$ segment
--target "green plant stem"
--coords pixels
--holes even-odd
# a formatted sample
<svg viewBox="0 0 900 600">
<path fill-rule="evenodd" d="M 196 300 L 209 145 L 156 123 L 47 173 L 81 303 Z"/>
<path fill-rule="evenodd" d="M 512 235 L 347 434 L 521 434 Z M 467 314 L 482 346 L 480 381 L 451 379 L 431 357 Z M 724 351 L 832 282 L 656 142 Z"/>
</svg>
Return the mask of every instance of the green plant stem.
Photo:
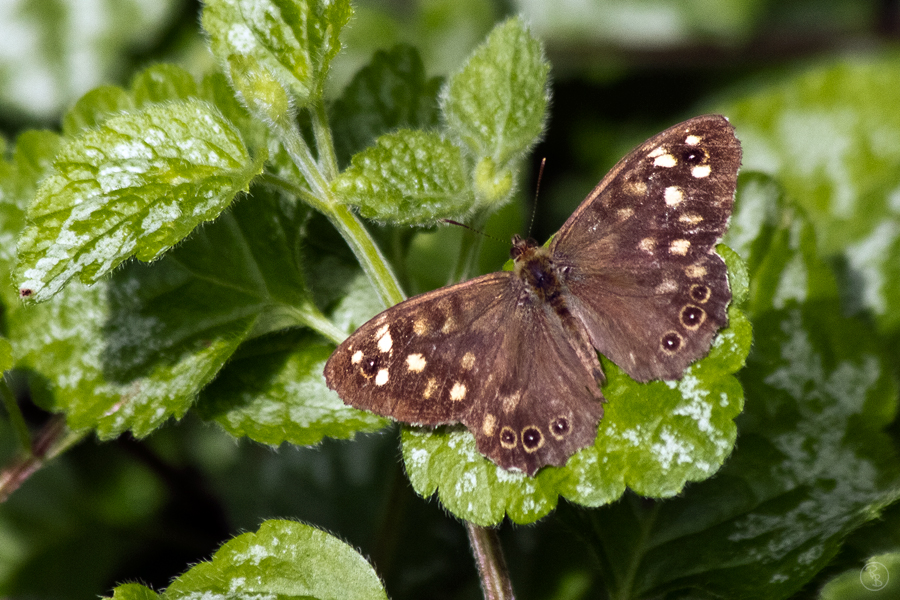
<svg viewBox="0 0 900 600">
<path fill-rule="evenodd" d="M 335 326 L 333 322 L 320 312 L 318 308 L 313 302 L 309 301 L 300 306 L 292 307 L 297 317 L 300 322 L 336 344 L 341 343 L 346 337 L 346 332 Z"/>
<path fill-rule="evenodd" d="M 488 600 L 515 600 L 508 571 L 496 529 L 482 527 L 466 521 L 467 532 L 480 577 L 484 598 Z"/>
<path fill-rule="evenodd" d="M 88 432 L 73 432 L 66 427 L 64 417 L 57 415 L 52 418 L 41 430 L 35 438 L 30 450 L 16 459 L 0 472 L 0 502 L 4 501 L 30 477 L 35 472 L 48 462 L 85 437 Z"/>
<path fill-rule="evenodd" d="M 4 377 L 0 377 L 0 397 L 9 415 L 9 418 L 18 439 L 21 450 L 27 452 L 31 452 L 31 437 L 30 432 L 15 398 Z"/>
<path fill-rule="evenodd" d="M 311 206 L 325 215 L 336 228 L 348 244 L 385 305 L 392 306 L 405 298 L 396 276 L 381 251 L 356 215 L 334 197 L 325 175 L 320 169 L 296 128 L 286 128 L 279 131 L 286 150 L 300 170 L 310 188 L 310 192 L 300 194 Z M 325 145 L 331 146 L 330 141 Z"/>
<path fill-rule="evenodd" d="M 318 162 L 323 172 L 326 179 L 330 181 L 337 177 L 339 170 L 331 132 L 324 104 L 322 101 L 317 101 L 311 109 L 313 130 L 315 137 L 319 158 Z"/>
</svg>

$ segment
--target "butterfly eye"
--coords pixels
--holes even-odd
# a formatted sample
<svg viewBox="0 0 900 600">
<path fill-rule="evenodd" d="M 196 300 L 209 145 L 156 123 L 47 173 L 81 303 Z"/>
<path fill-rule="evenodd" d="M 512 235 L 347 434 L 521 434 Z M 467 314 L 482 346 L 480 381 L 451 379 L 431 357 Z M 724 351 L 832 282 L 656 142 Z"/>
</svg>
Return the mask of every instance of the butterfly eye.
<svg viewBox="0 0 900 600">
<path fill-rule="evenodd" d="M 662 350 L 668 354 L 674 354 L 682 347 L 682 337 L 676 332 L 668 332 L 662 339 Z"/>
<path fill-rule="evenodd" d="M 701 308 L 692 305 L 688 305 L 681 311 L 681 322 L 686 328 L 693 331 L 700 327 L 705 320 L 706 314 Z"/>
<path fill-rule="evenodd" d="M 705 162 L 707 155 L 702 149 L 695 147 L 685 149 L 685 150 L 682 156 L 684 162 L 690 165 L 697 165 Z"/>
<path fill-rule="evenodd" d="M 705 303 L 709 299 L 710 295 L 710 290 L 707 286 L 699 284 L 695 284 L 691 286 L 690 295 L 692 299 L 699 303 Z"/>
<path fill-rule="evenodd" d="M 503 447 L 509 449 L 514 448 L 516 444 L 517 437 L 515 432 L 508 426 L 504 426 L 500 433 L 500 442 Z"/>
<path fill-rule="evenodd" d="M 569 421 L 565 416 L 560 416 L 553 420 L 550 425 L 550 432 L 556 439 L 561 440 L 569 433 L 570 429 Z"/>
<path fill-rule="evenodd" d="M 543 446 L 544 440 L 543 436 L 539 430 L 535 427 L 531 426 L 525 428 L 522 433 L 522 441 L 523 445 L 527 451 L 532 452 Z"/>
</svg>

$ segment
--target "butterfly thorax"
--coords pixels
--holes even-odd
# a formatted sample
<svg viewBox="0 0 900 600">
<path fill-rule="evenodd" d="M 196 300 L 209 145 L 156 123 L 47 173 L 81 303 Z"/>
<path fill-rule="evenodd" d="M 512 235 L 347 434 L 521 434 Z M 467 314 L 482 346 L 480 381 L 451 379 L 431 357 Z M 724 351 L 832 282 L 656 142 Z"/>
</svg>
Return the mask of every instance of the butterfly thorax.
<svg viewBox="0 0 900 600">
<path fill-rule="evenodd" d="M 561 302 L 561 283 L 552 261 L 549 249 L 538 245 L 536 241 L 531 239 L 523 239 L 516 235 L 513 239 L 513 246 L 510 253 L 514 261 L 516 277 L 525 284 L 527 289 L 542 301 L 554 304 Z"/>
</svg>

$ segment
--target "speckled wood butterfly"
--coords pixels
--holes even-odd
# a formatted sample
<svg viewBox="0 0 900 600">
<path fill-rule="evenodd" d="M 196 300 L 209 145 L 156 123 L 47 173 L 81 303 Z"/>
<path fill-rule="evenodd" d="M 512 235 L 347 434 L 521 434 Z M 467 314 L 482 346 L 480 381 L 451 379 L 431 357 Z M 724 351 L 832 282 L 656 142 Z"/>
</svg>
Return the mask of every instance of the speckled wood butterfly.
<svg viewBox="0 0 900 600">
<path fill-rule="evenodd" d="M 605 400 L 599 386 L 606 381 L 596 350 L 610 359 L 636 380 L 679 379 L 689 364 L 707 354 L 716 332 L 726 324 L 731 293 L 723 260 L 713 251 L 730 220 L 742 148 L 729 121 L 720 115 L 695 117 L 649 139 L 618 163 L 593 190 L 545 248 L 515 236 L 511 252 L 515 270 L 493 273 L 411 298 L 375 316 L 338 347 L 325 366 L 326 382 L 347 404 L 409 423 L 429 426 L 461 422 L 474 434 L 479 451 L 505 469 L 519 469 L 531 475 L 545 465 L 563 465 L 574 452 L 595 442 Z"/>
</svg>

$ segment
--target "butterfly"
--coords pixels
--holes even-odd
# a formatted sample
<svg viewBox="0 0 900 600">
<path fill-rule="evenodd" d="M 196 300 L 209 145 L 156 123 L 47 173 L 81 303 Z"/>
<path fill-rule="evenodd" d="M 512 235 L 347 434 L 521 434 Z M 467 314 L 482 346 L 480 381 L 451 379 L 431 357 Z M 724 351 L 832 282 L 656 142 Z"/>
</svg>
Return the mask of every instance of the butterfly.
<svg viewBox="0 0 900 600">
<path fill-rule="evenodd" d="M 594 443 L 603 414 L 605 377 L 597 350 L 637 381 L 680 379 L 687 366 L 707 354 L 717 331 L 726 325 L 731 294 L 724 261 L 713 251 L 726 229 L 732 210 L 742 149 L 732 126 L 724 116 L 710 115 L 689 119 L 647 140 L 621 160 L 596 186 L 546 246 L 514 236 L 511 252 L 515 267 L 413 297 L 375 316 L 339 345 L 324 367 L 325 382 L 349 405 L 414 425 L 464 424 L 475 437 L 478 451 L 500 466 L 534 475 L 542 466 L 563 466 L 575 452 Z"/>
</svg>

